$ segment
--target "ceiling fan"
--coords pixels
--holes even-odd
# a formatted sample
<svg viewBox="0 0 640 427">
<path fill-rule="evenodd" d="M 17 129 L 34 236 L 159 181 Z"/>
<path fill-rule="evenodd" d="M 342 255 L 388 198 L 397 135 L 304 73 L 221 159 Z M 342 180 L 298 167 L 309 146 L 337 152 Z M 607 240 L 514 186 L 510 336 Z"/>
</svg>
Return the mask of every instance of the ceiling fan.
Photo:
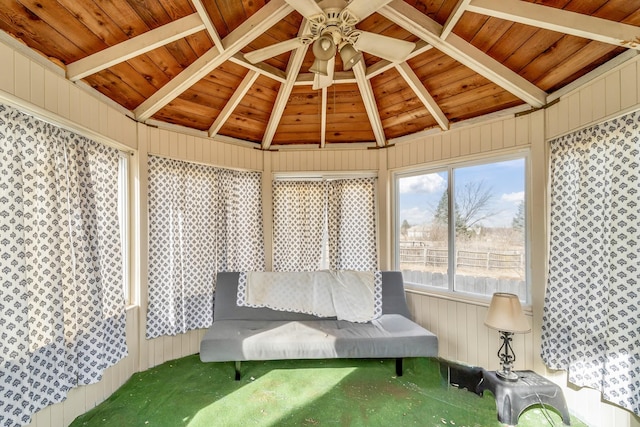
<svg viewBox="0 0 640 427">
<path fill-rule="evenodd" d="M 415 43 L 361 30 L 355 29 L 356 24 L 392 0 L 353 0 L 349 2 L 345 0 L 325 0 L 318 3 L 314 0 L 284 0 L 309 21 L 310 33 L 265 47 L 245 54 L 247 60 L 254 64 L 302 46 L 311 44 L 315 60 L 309 71 L 315 73 L 313 88 L 317 89 L 329 86 L 333 80 L 336 52 L 340 53 L 345 72 L 349 70 L 362 59 L 362 51 L 393 62 L 403 62 L 415 48 Z"/>
</svg>

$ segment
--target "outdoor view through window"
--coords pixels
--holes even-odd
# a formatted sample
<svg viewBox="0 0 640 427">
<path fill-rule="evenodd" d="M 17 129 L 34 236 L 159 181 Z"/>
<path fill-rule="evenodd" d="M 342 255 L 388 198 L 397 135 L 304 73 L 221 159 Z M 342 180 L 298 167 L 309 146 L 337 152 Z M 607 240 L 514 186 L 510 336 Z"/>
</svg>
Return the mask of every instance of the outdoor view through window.
<svg viewBox="0 0 640 427">
<path fill-rule="evenodd" d="M 428 173 L 399 176 L 397 184 L 398 196 L 398 262 L 407 283 L 420 284 L 451 290 L 489 296 L 498 291 L 516 293 L 522 301 L 527 301 L 525 223 L 525 158 L 446 169 Z M 453 211 L 449 210 L 448 192 L 452 191 Z M 454 230 L 448 230 L 451 223 Z"/>
</svg>

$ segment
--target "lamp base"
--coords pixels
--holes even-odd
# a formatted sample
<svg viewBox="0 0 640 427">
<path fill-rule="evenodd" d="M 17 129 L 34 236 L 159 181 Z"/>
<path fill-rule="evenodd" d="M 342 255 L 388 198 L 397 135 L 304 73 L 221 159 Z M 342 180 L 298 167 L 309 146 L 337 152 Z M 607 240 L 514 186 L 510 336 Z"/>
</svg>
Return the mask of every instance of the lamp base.
<svg viewBox="0 0 640 427">
<path fill-rule="evenodd" d="M 503 381 L 514 382 L 518 381 L 519 377 L 515 372 L 508 370 L 510 371 L 504 370 L 498 370 L 500 371 L 496 371 L 496 376 Z"/>
</svg>

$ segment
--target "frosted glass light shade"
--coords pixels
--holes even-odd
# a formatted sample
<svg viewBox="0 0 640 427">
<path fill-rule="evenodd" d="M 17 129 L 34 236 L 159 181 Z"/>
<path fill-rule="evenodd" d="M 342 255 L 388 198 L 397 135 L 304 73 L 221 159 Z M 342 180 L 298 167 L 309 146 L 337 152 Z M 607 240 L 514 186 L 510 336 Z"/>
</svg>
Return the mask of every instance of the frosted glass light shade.
<svg viewBox="0 0 640 427">
<path fill-rule="evenodd" d="M 484 322 L 486 326 L 495 330 L 513 333 L 525 333 L 531 330 L 529 323 L 523 312 L 518 296 L 510 293 L 494 293 Z"/>
<path fill-rule="evenodd" d="M 313 43 L 312 48 L 313 53 L 316 59 L 323 61 L 327 61 L 336 54 L 337 48 L 333 40 L 330 36 L 324 35 L 320 37 Z"/>
<path fill-rule="evenodd" d="M 322 60 L 316 58 L 312 66 L 309 70 L 311 72 L 319 75 L 326 76 L 328 75 L 328 61 Z"/>
<path fill-rule="evenodd" d="M 356 50 L 352 45 L 347 43 L 340 50 L 340 55 L 344 65 L 343 70 L 346 71 L 350 70 L 355 64 L 361 60 L 363 56 L 361 52 L 356 51 Z"/>
</svg>

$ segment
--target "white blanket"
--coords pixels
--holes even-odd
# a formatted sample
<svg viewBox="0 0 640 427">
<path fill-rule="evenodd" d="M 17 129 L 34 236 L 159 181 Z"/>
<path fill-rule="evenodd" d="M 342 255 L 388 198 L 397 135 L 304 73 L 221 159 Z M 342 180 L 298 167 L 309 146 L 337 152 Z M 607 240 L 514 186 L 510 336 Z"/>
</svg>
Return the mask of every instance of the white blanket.
<svg viewBox="0 0 640 427">
<path fill-rule="evenodd" d="M 367 322 L 381 316 L 381 273 L 340 270 L 323 270 L 314 272 L 253 272 L 241 273 L 238 288 L 237 306 L 260 307 L 267 307 L 275 310 L 305 313 L 323 317 L 336 317 L 340 320 L 346 320 L 354 322 Z"/>
</svg>

